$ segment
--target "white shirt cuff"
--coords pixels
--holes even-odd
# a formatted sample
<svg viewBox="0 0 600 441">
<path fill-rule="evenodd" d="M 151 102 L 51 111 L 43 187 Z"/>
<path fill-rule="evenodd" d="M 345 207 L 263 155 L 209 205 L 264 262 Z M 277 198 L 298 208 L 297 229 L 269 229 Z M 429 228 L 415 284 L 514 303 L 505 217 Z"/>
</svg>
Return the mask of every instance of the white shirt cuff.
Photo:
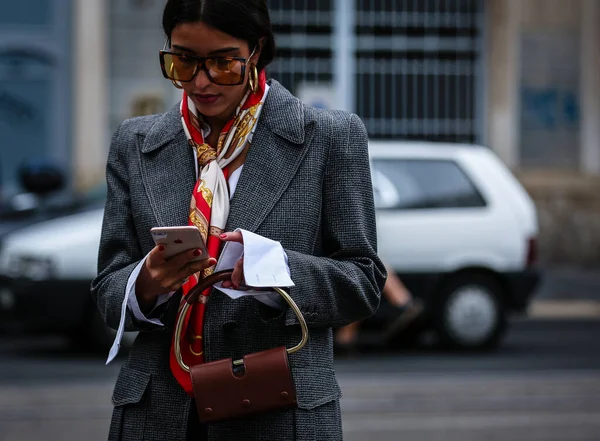
<svg viewBox="0 0 600 441">
<path fill-rule="evenodd" d="M 149 323 L 161 326 L 163 326 L 163 324 L 159 319 L 153 318 L 148 319 L 146 315 L 142 312 L 135 294 L 135 285 L 132 292 L 128 296 L 128 306 L 135 318 L 140 321 L 145 323 Z M 152 315 L 153 312 L 161 305 L 167 302 L 171 298 L 175 291 L 163 294 L 158 297 L 155 305 L 148 315 Z"/>
<path fill-rule="evenodd" d="M 136 319 L 142 322 L 163 326 L 163 324 L 159 319 L 155 318 L 148 319 L 141 311 L 135 292 L 135 285 L 136 281 L 148 255 L 146 255 L 138 264 L 134 269 L 130 275 L 126 286 L 126 290 L 122 305 L 119 327 L 116 333 L 115 339 L 111 348 L 109 354 L 106 364 L 110 363 L 118 354 L 123 336 L 124 332 L 127 312 L 127 306 L 129 308 Z M 155 305 L 150 314 L 158 307 L 168 301 L 175 292 L 171 292 L 159 296 Z"/>
<path fill-rule="evenodd" d="M 258 300 L 267 305 L 279 309 L 284 309 L 285 302 L 277 292 L 271 290 L 265 291 L 264 288 L 280 287 L 281 288 L 294 286 L 291 276 L 288 261 L 288 257 L 280 243 L 242 229 L 236 229 L 243 235 L 243 244 L 235 242 L 226 242 L 214 271 L 233 269 L 237 261 L 244 255 L 244 264 L 243 268 L 245 284 L 251 288 L 263 288 L 259 290 L 239 290 L 223 288 L 221 283 L 216 284 L 215 287 L 230 297 L 235 299 L 245 296 L 253 296 Z"/>
</svg>

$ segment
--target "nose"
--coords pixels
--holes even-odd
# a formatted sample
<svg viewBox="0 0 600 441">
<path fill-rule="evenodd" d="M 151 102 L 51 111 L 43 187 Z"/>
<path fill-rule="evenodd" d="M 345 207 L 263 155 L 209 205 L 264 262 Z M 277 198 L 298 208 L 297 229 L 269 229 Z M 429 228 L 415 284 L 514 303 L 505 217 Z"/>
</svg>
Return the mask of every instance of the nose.
<svg viewBox="0 0 600 441">
<path fill-rule="evenodd" d="M 195 85 L 197 89 L 203 89 L 207 87 L 207 86 L 211 84 L 211 82 L 203 66 L 199 66 L 198 72 L 197 73 L 193 80 Z"/>
</svg>

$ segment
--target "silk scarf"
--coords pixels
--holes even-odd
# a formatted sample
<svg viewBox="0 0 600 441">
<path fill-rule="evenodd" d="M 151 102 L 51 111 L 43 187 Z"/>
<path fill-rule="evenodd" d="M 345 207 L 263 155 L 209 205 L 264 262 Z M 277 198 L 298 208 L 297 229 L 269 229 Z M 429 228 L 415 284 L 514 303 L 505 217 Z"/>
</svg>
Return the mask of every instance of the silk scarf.
<svg viewBox="0 0 600 441">
<path fill-rule="evenodd" d="M 198 166 L 198 178 L 192 195 L 188 223 L 198 228 L 206 244 L 210 256 L 218 259 L 222 246 L 222 242 L 219 237 L 224 231 L 229 213 L 228 165 L 240 155 L 251 141 L 267 95 L 269 87 L 266 83 L 266 76 L 263 70 L 260 74 L 256 92 L 247 91 L 234 115 L 227 123 L 219 135 L 217 146 L 210 146 L 205 142 L 203 131 L 206 126 L 202 116 L 197 111 L 192 101 L 184 92 L 180 107 L 182 124 L 189 144 L 194 150 Z M 204 362 L 203 328 L 206 305 L 211 288 L 207 288 L 202 294 L 196 304 L 189 308 L 183 323 L 184 329 L 180 338 L 181 358 L 188 367 Z M 193 396 L 190 374 L 180 366 L 175 353 L 175 339 L 180 337 L 174 332 L 171 348 L 170 361 L 171 370 L 179 383 L 189 395 Z M 183 294 L 178 312 L 178 320 L 187 295 L 200 279 L 214 272 L 214 267 L 209 267 L 202 274 L 198 273 L 191 276 L 182 287 Z"/>
</svg>

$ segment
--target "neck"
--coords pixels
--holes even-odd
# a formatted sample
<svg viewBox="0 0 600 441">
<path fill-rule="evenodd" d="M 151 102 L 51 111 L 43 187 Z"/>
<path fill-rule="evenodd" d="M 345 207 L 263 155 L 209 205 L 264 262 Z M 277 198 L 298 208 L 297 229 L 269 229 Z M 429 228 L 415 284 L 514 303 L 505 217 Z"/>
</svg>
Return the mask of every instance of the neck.
<svg viewBox="0 0 600 441">
<path fill-rule="evenodd" d="M 215 117 L 204 117 L 206 123 L 210 126 L 211 130 L 211 133 L 220 133 L 229 120 L 231 118 L 229 117 L 221 117 L 217 116 Z"/>
</svg>

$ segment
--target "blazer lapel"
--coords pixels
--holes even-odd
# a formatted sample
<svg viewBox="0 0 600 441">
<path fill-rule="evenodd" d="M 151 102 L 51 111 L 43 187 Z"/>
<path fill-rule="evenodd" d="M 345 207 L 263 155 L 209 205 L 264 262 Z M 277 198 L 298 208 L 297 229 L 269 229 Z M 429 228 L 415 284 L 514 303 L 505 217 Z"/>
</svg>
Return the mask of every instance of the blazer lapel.
<svg viewBox="0 0 600 441">
<path fill-rule="evenodd" d="M 231 204 L 227 227 L 228 231 L 241 228 L 252 232 L 256 231 L 289 185 L 300 165 L 312 138 L 312 130 L 306 131 L 302 103 L 278 83 L 272 80 L 270 89 L 251 145 Z"/>
<path fill-rule="evenodd" d="M 311 124 L 305 124 L 302 103 L 276 81 L 270 81 L 270 89 L 231 204 L 227 227 L 228 232 L 238 227 L 255 232 L 289 185 L 302 161 L 312 138 Z M 172 110 L 161 116 L 148 132 L 141 145 L 140 166 L 143 184 L 158 226 L 187 225 L 190 201 L 196 180 L 193 151 L 189 146 L 181 125 L 179 106 L 175 106 Z"/>
<path fill-rule="evenodd" d="M 179 112 L 179 106 L 175 106 L 172 110 L 162 115 L 149 131 L 142 143 L 140 159 L 140 166 L 143 184 L 153 213 L 156 220 L 156 226 L 172 226 L 187 225 L 188 221 L 190 201 L 196 180 L 193 151 L 189 146 L 182 127 Z"/>
</svg>

